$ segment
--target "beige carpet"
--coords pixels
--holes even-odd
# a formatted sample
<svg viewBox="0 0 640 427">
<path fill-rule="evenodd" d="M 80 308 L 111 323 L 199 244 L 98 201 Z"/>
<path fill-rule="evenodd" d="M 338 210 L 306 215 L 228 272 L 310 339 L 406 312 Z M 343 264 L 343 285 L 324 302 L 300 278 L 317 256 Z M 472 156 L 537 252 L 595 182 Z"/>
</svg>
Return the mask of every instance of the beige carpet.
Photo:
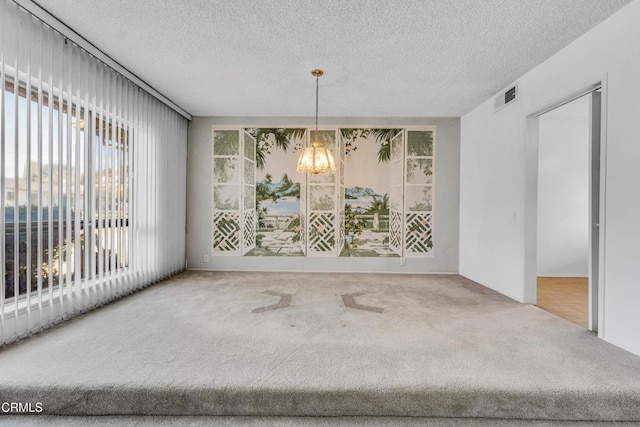
<svg viewBox="0 0 640 427">
<path fill-rule="evenodd" d="M 313 416 L 357 416 L 466 417 L 511 419 L 640 421 L 640 358 L 601 341 L 578 326 L 530 305 L 522 305 L 458 276 L 418 275 L 187 272 L 49 331 L 0 351 L 0 395 L 4 401 L 42 402 L 45 414 L 81 415 L 142 414 L 189 415 Z"/>
<path fill-rule="evenodd" d="M 369 417 L 365 416 L 351 417 L 254 417 L 232 416 L 88 416 L 84 417 L 70 416 L 0 416 L 0 426 L 15 427 L 175 427 L 335 427 L 497 427 L 635 427 L 640 423 L 624 423 L 569 421 L 550 421 L 467 418 L 425 418 L 393 417 Z"/>
</svg>

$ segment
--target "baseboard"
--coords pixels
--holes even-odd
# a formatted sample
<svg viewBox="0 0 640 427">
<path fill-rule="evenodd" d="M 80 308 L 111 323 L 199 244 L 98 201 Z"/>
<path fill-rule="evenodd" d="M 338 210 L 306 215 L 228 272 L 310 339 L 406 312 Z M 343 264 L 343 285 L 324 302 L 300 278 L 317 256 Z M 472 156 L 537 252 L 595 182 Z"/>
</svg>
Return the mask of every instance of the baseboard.
<svg viewBox="0 0 640 427">
<path fill-rule="evenodd" d="M 391 274 L 404 275 L 408 274 L 431 275 L 458 275 L 458 272 L 445 272 L 431 271 L 427 272 L 407 271 L 370 271 L 362 270 L 346 271 L 338 270 L 334 271 L 320 270 L 310 270 L 306 269 L 296 270 L 267 270 L 253 269 L 249 270 L 247 269 L 217 268 L 199 268 L 193 267 L 186 270 L 187 271 L 197 271 L 220 272 L 239 272 L 250 273 L 254 272 L 267 273 L 318 273 L 341 274 Z"/>
</svg>

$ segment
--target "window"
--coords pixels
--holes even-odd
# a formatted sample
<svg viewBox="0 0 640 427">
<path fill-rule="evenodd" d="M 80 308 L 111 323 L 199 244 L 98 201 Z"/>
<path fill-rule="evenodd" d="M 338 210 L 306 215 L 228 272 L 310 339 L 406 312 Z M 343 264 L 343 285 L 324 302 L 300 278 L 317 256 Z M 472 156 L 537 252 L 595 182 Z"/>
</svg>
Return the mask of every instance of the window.
<svg viewBox="0 0 640 427">
<path fill-rule="evenodd" d="M 93 168 L 95 175 L 93 206 L 93 216 L 95 220 L 95 238 L 96 272 L 100 274 L 128 266 L 129 242 L 129 162 L 130 154 L 129 149 L 130 133 L 128 127 L 115 125 L 110 121 L 98 117 L 95 119 Z"/>
<path fill-rule="evenodd" d="M 25 81 L 16 86 L 14 79 L 6 76 L 3 97 L 4 132 L 5 142 L 2 150 L 4 199 L 4 298 L 8 299 L 27 292 L 48 289 L 65 281 L 69 282 L 107 274 L 128 266 L 129 242 L 128 222 L 129 216 L 129 192 L 130 130 L 128 126 L 114 124 L 115 118 L 103 118 L 90 109 L 72 104 L 56 95 L 52 96 L 33 85 L 29 88 L 30 96 Z M 89 145 L 87 137 L 92 132 L 94 136 L 94 143 Z"/>
<path fill-rule="evenodd" d="M 162 101 L 126 77 L 137 78 L 109 59 L 96 57 L 12 0 L 0 1 L 2 24 L 0 50 L 0 209 L 0 267 L 0 345 L 30 334 L 32 330 L 49 326 L 58 321 L 125 295 L 184 268 L 186 217 L 186 146 L 189 116 L 167 101 Z M 75 35 L 60 23 L 56 27 Z"/>
</svg>

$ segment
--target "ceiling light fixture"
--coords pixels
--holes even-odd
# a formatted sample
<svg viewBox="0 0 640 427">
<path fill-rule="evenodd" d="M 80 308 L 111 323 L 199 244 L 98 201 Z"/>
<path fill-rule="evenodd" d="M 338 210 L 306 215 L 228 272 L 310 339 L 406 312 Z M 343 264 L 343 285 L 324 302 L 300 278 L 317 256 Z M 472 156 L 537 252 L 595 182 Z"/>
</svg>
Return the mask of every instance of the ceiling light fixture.
<svg viewBox="0 0 640 427">
<path fill-rule="evenodd" d="M 312 144 L 301 152 L 296 169 L 298 173 L 319 174 L 329 172 L 335 172 L 336 168 L 334 158 L 332 151 L 324 146 L 318 139 L 318 105 L 319 77 L 324 74 L 323 70 L 315 69 L 310 72 L 316 79 L 316 100 L 315 123 L 315 130 Z"/>
</svg>

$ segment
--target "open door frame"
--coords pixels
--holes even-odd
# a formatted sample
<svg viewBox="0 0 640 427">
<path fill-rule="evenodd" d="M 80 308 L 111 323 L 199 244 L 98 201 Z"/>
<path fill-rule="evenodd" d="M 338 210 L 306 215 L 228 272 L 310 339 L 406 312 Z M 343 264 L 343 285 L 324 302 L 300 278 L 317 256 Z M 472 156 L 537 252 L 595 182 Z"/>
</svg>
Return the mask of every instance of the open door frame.
<svg viewBox="0 0 640 427">
<path fill-rule="evenodd" d="M 604 323 L 604 306 L 605 287 L 604 278 L 605 209 L 606 122 L 607 76 L 605 75 L 594 83 L 583 87 L 556 101 L 528 116 L 526 126 L 525 169 L 525 229 L 524 290 L 525 302 L 535 304 L 537 297 L 537 241 L 538 181 L 539 127 L 539 116 L 583 96 L 591 94 L 590 164 L 589 203 L 590 208 L 589 217 L 590 228 L 589 235 L 589 330 L 597 331 L 599 337 L 603 339 Z"/>
</svg>

